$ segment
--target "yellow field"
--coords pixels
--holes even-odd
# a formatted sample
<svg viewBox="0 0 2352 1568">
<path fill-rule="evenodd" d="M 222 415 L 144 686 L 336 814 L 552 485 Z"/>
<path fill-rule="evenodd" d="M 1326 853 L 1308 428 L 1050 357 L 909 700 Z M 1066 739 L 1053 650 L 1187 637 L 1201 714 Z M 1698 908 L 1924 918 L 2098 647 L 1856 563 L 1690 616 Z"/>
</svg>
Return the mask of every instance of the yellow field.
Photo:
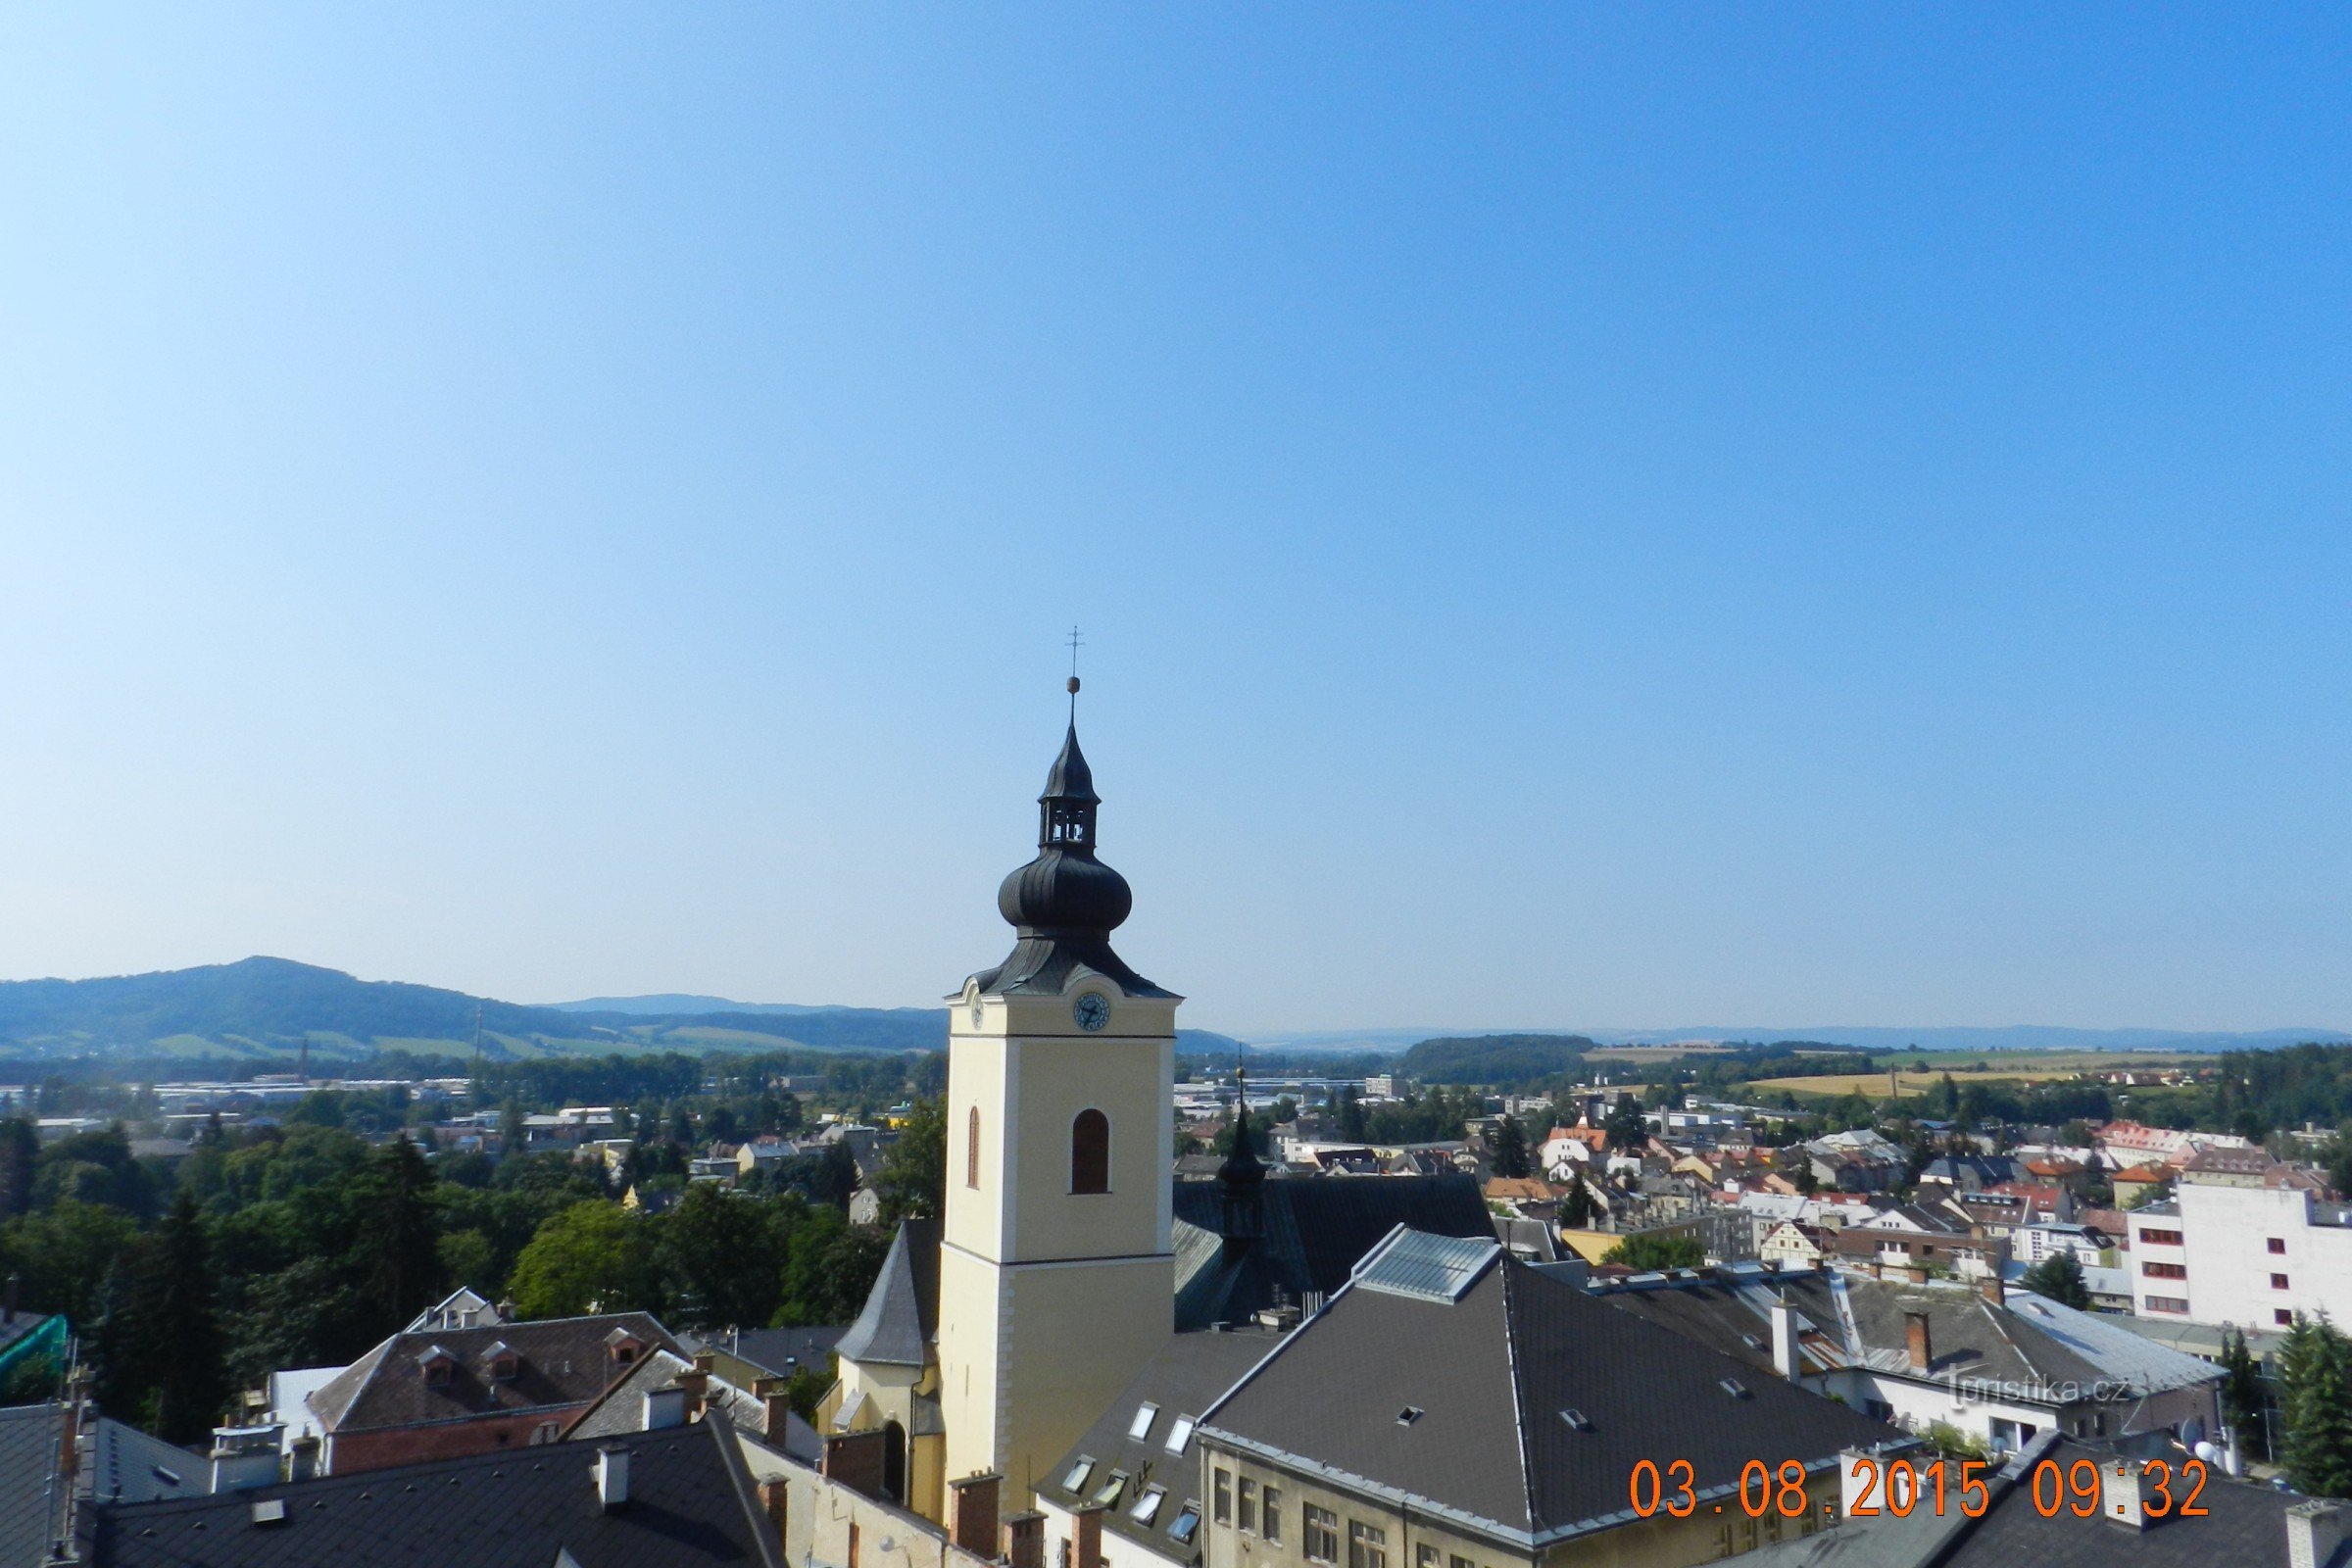
<svg viewBox="0 0 2352 1568">
<path fill-rule="evenodd" d="M 2119 1068 L 2153 1071 L 2196 1058 L 2161 1056 L 2150 1054 L 2052 1053 L 2028 1055 L 2015 1066 L 1998 1065 L 2000 1054 L 1988 1054 L 1982 1072 L 1971 1063 L 1955 1063 L 1923 1071 L 1903 1071 L 1896 1075 L 1895 1095 L 1908 1097 L 1929 1092 L 1947 1071 L 1956 1084 L 2035 1083 L 2069 1079 L 2085 1072 Z M 1875 1099 L 1889 1096 L 1888 1073 L 1879 1072 L 1788 1077 L 1759 1080 L 1752 1087 L 1806 1095 L 1842 1096 L 1856 1091 Z"/>
</svg>

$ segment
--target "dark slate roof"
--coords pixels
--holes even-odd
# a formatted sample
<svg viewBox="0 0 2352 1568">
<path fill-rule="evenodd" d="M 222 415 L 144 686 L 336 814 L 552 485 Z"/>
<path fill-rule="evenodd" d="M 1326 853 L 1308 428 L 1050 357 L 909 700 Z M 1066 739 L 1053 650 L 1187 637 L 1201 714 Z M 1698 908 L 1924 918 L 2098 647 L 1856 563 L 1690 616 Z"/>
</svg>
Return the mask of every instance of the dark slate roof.
<svg viewBox="0 0 2352 1568">
<path fill-rule="evenodd" d="M 691 1362 L 664 1351 L 655 1351 L 638 1362 L 630 1371 L 577 1416 L 564 1434 L 565 1440 L 580 1441 L 645 1432 L 645 1395 L 673 1385 L 681 1374 L 691 1371 Z M 822 1440 L 799 1414 L 785 1411 L 785 1429 L 780 1433 L 768 1431 L 766 1402 L 746 1388 L 714 1376 L 706 1381 L 705 1410 L 775 1449 L 815 1468 L 822 1460 Z"/>
<path fill-rule="evenodd" d="M 32 1568 L 44 1561 L 50 1522 L 44 1507 L 59 1439 L 60 1407 L 52 1403 L 0 1408 L 0 1568 Z"/>
<path fill-rule="evenodd" d="M 1458 1174 L 1428 1177 L 1313 1178 L 1264 1182 L 1257 1190 L 1263 1208 L 1263 1238 L 1235 1249 L 1225 1247 L 1225 1191 L 1222 1183 L 1174 1183 L 1177 1327 L 1180 1331 L 1243 1320 L 1275 1303 L 1278 1293 L 1286 1303 L 1299 1304 L 1309 1293 L 1334 1294 L 1347 1283 L 1354 1266 L 1396 1225 L 1441 1236 L 1493 1239 L 1492 1219 L 1475 1179 Z"/>
<path fill-rule="evenodd" d="M 2230 1481 L 2216 1468 L 2197 1500 L 2208 1512 L 2204 1518 L 2166 1518 L 2136 1532 L 2097 1519 L 2084 1521 L 2064 1510 L 2054 1519 L 2041 1518 L 2031 1501 L 2030 1471 L 2043 1456 L 2056 1462 L 2062 1475 L 2079 1459 L 2113 1460 L 2113 1449 L 2061 1439 L 2046 1446 L 2035 1445 L 2003 1474 L 2013 1482 L 1997 1492 L 1983 1518 L 1961 1532 L 1957 1544 L 1937 1561 L 1937 1568 L 2287 1568 L 2286 1512 L 2305 1498 L 2248 1481 Z M 2339 1568 L 2352 1554 L 2349 1545 L 2328 1560 Z"/>
<path fill-rule="evenodd" d="M 863 1363 L 922 1366 L 928 1362 L 936 1333 L 939 1287 L 938 1274 L 939 1232 L 936 1220 L 908 1219 L 902 1222 L 860 1314 L 834 1348 L 839 1355 Z"/>
<path fill-rule="evenodd" d="M 1690 1459 L 1701 1495 L 1735 1490 L 1744 1463 L 1764 1453 L 1828 1466 L 1844 1447 L 1904 1441 L 1895 1430 L 1612 1307 L 1506 1256 L 1498 1256 L 1453 1299 L 1352 1285 L 1207 1415 L 1208 1437 L 1347 1489 L 1374 1493 L 1509 1544 L 1544 1543 L 1629 1521 L 1626 1479 L 1638 1460 L 1667 1454 Z M 1562 1414 L 1579 1411 L 1582 1429 Z"/>
<path fill-rule="evenodd" d="M 139 1502 L 207 1494 L 211 1489 L 211 1461 L 208 1455 L 181 1448 L 112 1418 L 99 1415 L 85 1427 L 86 1468 L 78 1484 L 87 1494 L 106 1501 Z"/>
<path fill-rule="evenodd" d="M 601 1509 L 592 1474 L 598 1443 L 562 1444 L 192 1499 L 99 1508 L 85 1535 L 95 1568 L 550 1568 L 564 1552 L 580 1568 L 710 1568 L 710 1564 L 781 1568 L 781 1558 L 728 1425 L 710 1423 L 611 1440 L 630 1451 L 630 1502 L 610 1514 Z M 253 1505 L 266 1499 L 285 1502 L 283 1521 L 257 1525 Z"/>
<path fill-rule="evenodd" d="M 754 1375 L 790 1376 L 807 1366 L 821 1371 L 848 1331 L 848 1325 L 712 1331 L 707 1334 L 681 1333 L 679 1339 L 690 1348 L 708 1349 L 719 1355 L 722 1372 L 729 1357 L 755 1370 Z"/>
<path fill-rule="evenodd" d="M 603 1392 L 618 1371 L 610 1358 L 607 1340 L 616 1330 L 626 1331 L 652 1348 L 677 1349 L 669 1334 L 649 1313 L 631 1312 L 531 1322 L 492 1323 L 469 1329 L 436 1329 L 394 1335 L 310 1396 L 308 1403 L 326 1433 L 381 1428 L 502 1412 L 583 1403 Z M 517 1376 L 503 1384 L 489 1378 L 484 1353 L 503 1340 L 518 1356 Z M 436 1347 L 449 1352 L 458 1364 L 446 1385 L 428 1384 L 419 1363 Z"/>
<path fill-rule="evenodd" d="M 1178 1452 L 1165 1446 L 1181 1419 L 1198 1417 L 1278 1346 L 1284 1336 L 1276 1331 L 1252 1327 L 1228 1331 L 1207 1330 L 1177 1335 L 1165 1345 L 1035 1489 L 1063 1507 L 1077 1507 L 1102 1489 L 1115 1471 L 1129 1478 L 1102 1517 L 1105 1529 L 1179 1562 L 1199 1562 L 1204 1530 L 1196 1529 L 1190 1544 L 1179 1543 L 1167 1533 L 1185 1502 L 1200 1503 L 1199 1438 L 1189 1437 Z M 1153 1484 L 1168 1490 L 1151 1526 L 1139 1525 L 1127 1512 Z M 1141 1440 L 1127 1436 L 1143 1403 L 1157 1406 L 1151 1425 Z M 1093 1462 L 1080 1491 L 1062 1485 L 1082 1458 Z"/>
<path fill-rule="evenodd" d="M 1064 935 L 1054 936 L 1020 936 L 1006 958 L 998 965 L 973 975 L 972 981 L 984 995 L 1060 996 L 1078 981 L 1092 976 L 1107 980 L 1128 997 L 1168 998 L 1175 995 L 1137 973 L 1116 955 L 1105 937 Z M 1015 876 L 1032 869 L 1024 866 Z"/>
</svg>

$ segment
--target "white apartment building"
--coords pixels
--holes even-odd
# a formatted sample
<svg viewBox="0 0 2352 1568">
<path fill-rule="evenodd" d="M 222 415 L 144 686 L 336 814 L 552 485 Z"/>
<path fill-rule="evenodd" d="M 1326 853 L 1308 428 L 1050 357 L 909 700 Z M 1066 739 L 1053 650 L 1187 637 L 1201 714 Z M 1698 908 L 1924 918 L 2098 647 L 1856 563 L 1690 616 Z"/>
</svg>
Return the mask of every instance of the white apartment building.
<svg viewBox="0 0 2352 1568">
<path fill-rule="evenodd" d="M 2295 1314 L 2327 1311 L 2339 1322 L 2352 1315 L 2352 1209 L 2324 1200 L 2306 1186 L 2278 1181 L 2244 1186 L 2198 1178 L 2192 1166 L 2171 1200 L 2132 1212 L 2131 1263 L 2135 1315 L 2156 1319 L 2276 1330 L 2290 1326 Z"/>
</svg>

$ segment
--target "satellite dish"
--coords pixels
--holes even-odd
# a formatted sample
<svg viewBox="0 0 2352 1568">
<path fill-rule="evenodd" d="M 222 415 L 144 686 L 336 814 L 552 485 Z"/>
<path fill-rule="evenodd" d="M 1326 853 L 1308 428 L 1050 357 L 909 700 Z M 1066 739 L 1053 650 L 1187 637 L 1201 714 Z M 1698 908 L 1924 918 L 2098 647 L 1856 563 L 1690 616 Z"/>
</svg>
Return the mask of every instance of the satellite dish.
<svg viewBox="0 0 2352 1568">
<path fill-rule="evenodd" d="M 2219 1451 L 2214 1445 L 2209 1442 L 2200 1441 L 2194 1445 L 2193 1451 L 2196 1457 L 2210 1464 L 2219 1461 Z"/>
</svg>

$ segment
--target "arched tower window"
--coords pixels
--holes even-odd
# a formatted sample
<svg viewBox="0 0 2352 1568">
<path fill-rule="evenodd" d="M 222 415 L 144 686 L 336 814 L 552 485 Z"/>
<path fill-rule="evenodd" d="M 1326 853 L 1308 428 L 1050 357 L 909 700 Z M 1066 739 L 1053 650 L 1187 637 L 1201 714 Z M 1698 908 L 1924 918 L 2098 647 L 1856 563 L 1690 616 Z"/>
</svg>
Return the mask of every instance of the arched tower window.
<svg viewBox="0 0 2352 1568">
<path fill-rule="evenodd" d="M 977 1189 L 980 1185 L 980 1112 L 976 1105 L 969 1108 L 967 1115 L 966 1179 L 966 1188 Z"/>
<path fill-rule="evenodd" d="M 1075 1194 L 1101 1194 L 1108 1192 L 1109 1124 L 1106 1115 L 1099 1109 L 1090 1108 L 1080 1112 L 1073 1121 L 1071 1139 L 1071 1192 Z"/>
</svg>

